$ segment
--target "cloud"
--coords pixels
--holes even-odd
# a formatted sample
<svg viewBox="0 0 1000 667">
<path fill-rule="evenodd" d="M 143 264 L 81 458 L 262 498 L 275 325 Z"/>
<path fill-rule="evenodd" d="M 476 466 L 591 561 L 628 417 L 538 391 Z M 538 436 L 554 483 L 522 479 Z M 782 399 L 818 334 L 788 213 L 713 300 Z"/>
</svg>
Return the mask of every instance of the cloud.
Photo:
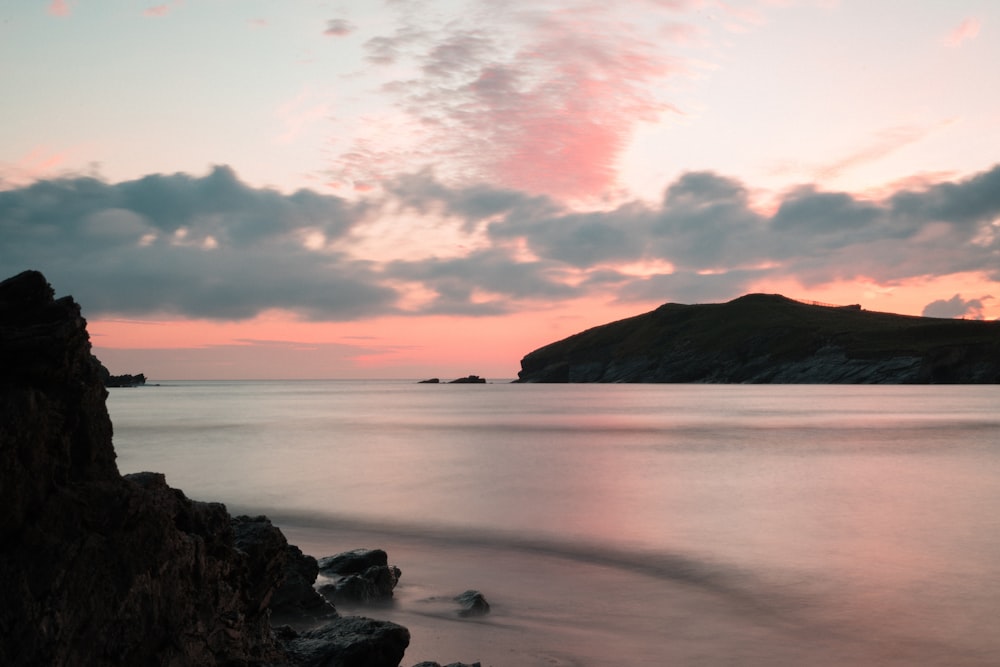
<svg viewBox="0 0 1000 667">
<path fill-rule="evenodd" d="M 410 130 L 398 133 L 415 137 L 416 146 L 406 157 L 442 166 L 441 172 L 454 182 L 488 182 L 525 192 L 569 199 L 597 197 L 617 185 L 617 162 L 640 123 L 655 121 L 673 108 L 658 96 L 656 85 L 686 70 L 679 59 L 662 55 L 663 36 L 653 28 L 676 11 L 674 3 L 649 9 L 648 25 L 637 25 L 612 6 L 585 2 L 539 3 L 529 9 L 525 3 L 500 4 L 481 0 L 467 2 L 462 13 L 434 23 L 404 2 L 393 31 L 371 38 L 365 44 L 368 62 L 386 72 L 382 91 L 391 98 L 395 114 L 403 113 Z M 363 136 L 334 166 L 334 180 L 381 181 L 386 171 L 385 154 L 372 155 Z M 672 33 L 690 35 L 679 21 L 671 21 Z"/>
<path fill-rule="evenodd" d="M 484 221 L 497 218 L 516 220 L 533 219 L 563 211 L 563 207 L 546 197 L 534 195 L 511 189 L 499 188 L 480 184 L 464 186 L 446 186 L 436 179 L 432 170 L 425 169 L 416 173 L 398 175 L 385 184 L 385 189 L 394 205 L 423 214 L 435 213 L 464 220 L 466 231 L 471 231 Z"/>
<path fill-rule="evenodd" d="M 805 185 L 783 193 L 773 212 L 762 214 L 751 205 L 750 187 L 738 180 L 708 171 L 686 173 L 667 186 L 659 203 L 629 202 L 604 210 L 570 210 L 548 197 L 503 187 L 447 185 L 427 170 L 389 180 L 385 189 L 353 201 L 305 190 L 289 194 L 245 185 L 228 167 L 216 167 L 207 175 L 157 174 L 117 184 L 81 177 L 46 180 L 0 193 L 0 266 L 8 276 L 30 267 L 43 271 L 61 292 L 73 293 L 91 315 L 137 317 L 166 315 L 238 321 L 278 308 L 318 322 L 353 320 L 392 314 L 497 315 L 578 297 L 651 303 L 717 300 L 736 297 L 764 281 L 793 282 L 810 287 L 850 281 L 887 285 L 974 272 L 1000 282 L 1000 170 L 999 166 L 955 180 L 921 179 L 875 200 Z M 386 225 L 406 220 L 411 211 L 447 244 L 447 256 L 436 256 L 434 243 L 416 243 L 408 250 L 386 254 L 375 241 Z M 975 316 L 985 299 L 956 298 L 928 305 L 928 313 Z"/>
<path fill-rule="evenodd" d="M 955 48 L 960 47 L 964 42 L 974 40 L 978 35 L 981 28 L 981 22 L 975 18 L 965 18 L 959 25 L 949 32 L 945 39 L 945 43 L 950 47 Z"/>
<path fill-rule="evenodd" d="M 386 266 L 386 274 L 396 279 L 419 282 L 435 296 L 418 310 L 419 314 L 497 315 L 512 311 L 519 299 L 561 299 L 576 296 L 579 292 L 561 281 L 559 264 L 549 261 L 522 261 L 499 249 L 487 249 L 474 252 L 465 257 L 443 259 L 433 258 L 416 261 L 395 261 Z"/>
<path fill-rule="evenodd" d="M 673 270 L 631 279 L 619 287 L 618 298 L 646 299 L 657 293 L 666 299 L 672 294 L 734 296 L 764 278 L 792 278 L 810 287 L 841 280 L 868 279 L 888 284 L 929 275 L 947 275 L 975 270 L 1000 278 L 997 262 L 1000 251 L 1000 172 L 1000 166 L 957 182 L 938 182 L 919 189 L 899 191 L 875 202 L 846 193 L 820 191 L 814 186 L 797 188 L 785 193 L 773 215 L 761 215 L 750 206 L 747 187 L 740 182 L 709 172 L 687 173 L 669 186 L 659 207 L 632 202 L 610 211 L 568 212 L 541 218 L 491 222 L 489 236 L 509 243 L 520 239 L 539 260 L 555 260 L 583 271 L 605 271 L 610 263 L 660 262 Z"/>
<path fill-rule="evenodd" d="M 382 284 L 370 264 L 329 250 L 326 245 L 345 236 L 365 213 L 363 206 L 304 190 L 288 195 L 244 185 L 227 167 L 218 167 L 206 176 L 156 175 L 113 185 L 91 178 L 70 178 L 38 182 L 25 188 L 0 192 L 0 264 L 11 274 L 34 267 L 86 305 L 88 314 L 141 316 L 159 313 L 206 319 L 247 319 L 273 307 L 293 311 L 308 319 L 343 320 L 390 311 L 398 295 Z"/>
<path fill-rule="evenodd" d="M 143 15 L 147 17 L 161 17 L 165 16 L 178 7 L 182 5 L 182 0 L 172 0 L 171 2 L 167 2 L 146 8 L 143 12 Z"/>
<path fill-rule="evenodd" d="M 67 0 L 51 0 L 51 1 L 47 8 L 47 13 L 53 16 L 62 17 L 66 17 L 71 15 L 72 11 L 71 7 Z"/>
<path fill-rule="evenodd" d="M 924 309 L 922 315 L 929 317 L 977 319 L 984 319 L 984 301 L 991 300 L 993 296 L 986 296 L 976 299 L 964 300 L 958 293 L 948 300 L 937 300 L 927 305 Z"/>
<path fill-rule="evenodd" d="M 886 128 L 878 132 L 869 140 L 867 144 L 850 154 L 826 165 L 821 166 L 816 170 L 815 177 L 821 180 L 834 179 L 840 176 L 846 171 L 875 162 L 923 139 L 930 134 L 940 128 L 948 125 L 953 121 L 947 121 L 932 127 L 927 127 L 911 125 L 904 125 Z"/>
<path fill-rule="evenodd" d="M 345 19 L 332 19 L 327 21 L 327 26 L 323 33 L 325 36 L 340 37 L 349 35 L 356 29 L 354 25 Z"/>
</svg>

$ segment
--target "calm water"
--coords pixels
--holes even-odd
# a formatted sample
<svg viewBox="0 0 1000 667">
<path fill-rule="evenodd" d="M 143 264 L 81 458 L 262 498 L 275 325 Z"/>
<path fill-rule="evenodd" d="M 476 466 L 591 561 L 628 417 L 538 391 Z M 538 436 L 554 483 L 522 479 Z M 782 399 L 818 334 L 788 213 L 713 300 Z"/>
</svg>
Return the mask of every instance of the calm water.
<svg viewBox="0 0 1000 667">
<path fill-rule="evenodd" d="M 110 393 L 109 402 L 121 472 L 156 470 L 192 498 L 224 501 L 233 512 L 269 514 L 292 541 L 317 557 L 360 546 L 383 547 L 404 572 L 393 608 L 358 612 L 403 623 L 414 635 L 403 664 L 480 660 L 485 665 L 1000 665 L 1000 387 L 711 386 L 669 385 L 429 385 L 353 382 L 174 383 Z M 494 611 L 482 620 L 458 620 L 446 598 L 471 588 L 483 591 Z"/>
</svg>

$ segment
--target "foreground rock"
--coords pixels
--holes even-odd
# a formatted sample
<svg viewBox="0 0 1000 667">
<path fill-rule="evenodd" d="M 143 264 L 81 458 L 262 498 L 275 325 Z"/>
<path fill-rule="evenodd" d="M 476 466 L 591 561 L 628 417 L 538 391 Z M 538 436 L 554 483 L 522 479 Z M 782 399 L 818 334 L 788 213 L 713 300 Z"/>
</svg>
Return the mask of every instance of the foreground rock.
<svg viewBox="0 0 1000 667">
<path fill-rule="evenodd" d="M 388 565 L 388 558 L 386 552 L 380 549 L 357 549 L 318 560 L 319 571 L 333 582 L 319 586 L 319 592 L 333 603 L 360 604 L 368 604 L 386 602 L 392 599 L 393 591 L 402 573 L 398 567 Z"/>
<path fill-rule="evenodd" d="M 519 382 L 773 383 L 872 384 L 952 383 L 1000 383 L 1000 322 L 989 322 L 915 317 L 863 311 L 859 306 L 837 307 L 804 304 L 778 295 L 752 294 L 724 304 L 692 305 L 666 304 L 651 312 L 591 329 L 531 352 L 522 359 Z"/>
<path fill-rule="evenodd" d="M 112 426 L 105 406 L 106 392 L 78 305 L 69 297 L 57 300 L 41 273 L 30 271 L 0 283 L 0 508 L 0 665 L 235 665 L 398 665 L 410 635 L 399 625 L 367 619 L 336 618 L 329 625 L 300 635 L 288 629 L 276 637 L 270 626 L 270 607 L 279 599 L 290 608 L 329 607 L 304 590 L 316 578 L 308 562 L 265 517 L 230 517 L 223 504 L 192 501 L 155 472 L 120 476 L 112 444 Z M 282 582 L 294 578 L 288 572 L 298 572 L 302 580 L 286 589 Z"/>
<path fill-rule="evenodd" d="M 391 623 L 360 617 L 348 617 L 334 624 L 330 624 L 289 637 L 286 642 L 287 649 L 294 664 L 306 667 L 398 667 L 410 640 L 409 631 L 404 627 Z"/>
</svg>

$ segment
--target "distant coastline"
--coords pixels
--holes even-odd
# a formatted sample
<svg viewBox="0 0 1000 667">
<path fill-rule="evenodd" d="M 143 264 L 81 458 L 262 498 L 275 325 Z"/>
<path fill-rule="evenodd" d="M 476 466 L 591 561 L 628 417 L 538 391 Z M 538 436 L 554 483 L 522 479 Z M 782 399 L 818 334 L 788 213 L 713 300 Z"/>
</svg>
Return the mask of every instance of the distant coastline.
<svg viewBox="0 0 1000 667">
<path fill-rule="evenodd" d="M 858 305 L 844 306 L 799 302 L 780 295 L 750 294 L 723 304 L 688 305 L 669 303 L 644 314 L 589 329 L 533 351 L 522 359 L 518 382 L 751 383 L 814 384 L 1000 384 L 1000 322 L 920 317 L 865 311 Z"/>
</svg>

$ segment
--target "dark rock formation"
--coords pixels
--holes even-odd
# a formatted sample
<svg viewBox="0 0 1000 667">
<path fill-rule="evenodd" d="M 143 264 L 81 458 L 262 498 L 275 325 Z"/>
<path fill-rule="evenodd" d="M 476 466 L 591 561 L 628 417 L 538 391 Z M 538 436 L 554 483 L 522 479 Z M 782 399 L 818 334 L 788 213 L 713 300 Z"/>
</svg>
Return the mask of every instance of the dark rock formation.
<svg viewBox="0 0 1000 667">
<path fill-rule="evenodd" d="M 104 390 L 78 305 L 69 298 L 56 299 L 41 273 L 29 272 L 0 283 L 0 504 L 0 638 L 0 663 L 7 665 L 248 664 L 280 659 L 265 609 L 275 583 L 251 582 L 251 559 L 236 549 L 230 518 L 222 504 L 194 502 L 167 486 L 162 475 L 148 473 L 121 478 L 116 467 Z"/>
<path fill-rule="evenodd" d="M 438 378 L 432 378 L 428 379 L 422 380 L 417 383 L 421 384 L 436 384 L 440 383 L 440 379 Z"/>
<path fill-rule="evenodd" d="M 368 604 L 388 601 L 392 599 L 394 589 L 401 575 L 400 568 L 393 566 L 389 566 L 386 552 L 380 549 L 357 549 L 321 559 L 318 563 L 320 573 L 334 581 L 319 586 L 319 592 L 333 603 Z"/>
<path fill-rule="evenodd" d="M 486 383 L 486 380 L 477 375 L 471 375 L 464 377 L 460 378 L 450 381 L 449 384 L 482 384 Z"/>
<path fill-rule="evenodd" d="M 270 606 L 273 620 L 280 622 L 294 621 L 299 622 L 303 619 L 321 620 L 338 616 L 335 608 L 322 596 L 314 588 L 318 573 L 317 561 L 314 557 L 304 554 L 297 546 L 289 544 L 286 548 L 286 566 L 284 570 L 284 581 L 275 593 Z"/>
<path fill-rule="evenodd" d="M 461 605 L 458 615 L 464 617 L 484 615 L 490 613 L 490 606 L 483 595 L 479 591 L 473 590 L 467 590 L 453 599 Z"/>
<path fill-rule="evenodd" d="M 862 311 L 858 306 L 836 307 L 805 304 L 776 295 L 753 294 L 722 304 L 692 305 L 666 304 L 651 312 L 591 329 L 533 351 L 522 359 L 518 382 L 854 383 L 859 384 L 960 383 L 1000 383 L 1000 323 L 917 317 Z"/>
<path fill-rule="evenodd" d="M 317 563 L 319 571 L 328 576 L 335 575 L 357 574 L 364 571 L 373 566 L 385 566 L 389 563 L 387 553 L 381 549 L 373 549 L 359 548 L 319 559 Z"/>
<path fill-rule="evenodd" d="M 410 640 L 409 631 L 404 627 L 391 623 L 360 617 L 346 617 L 337 622 L 298 634 L 293 632 L 286 640 L 286 647 L 294 663 L 303 667 L 398 667 Z"/>
<path fill-rule="evenodd" d="M 316 665 L 397 665 L 409 640 L 405 627 L 366 619 L 341 619 L 303 636 L 285 628 L 277 639 L 271 629 L 269 605 L 282 596 L 280 585 L 290 569 L 299 569 L 305 582 L 312 569 L 295 560 L 301 555 L 266 518 L 231 517 L 222 504 L 193 501 L 167 485 L 163 475 L 149 472 L 122 477 L 117 470 L 100 364 L 93 356 L 80 307 L 69 297 L 57 300 L 41 273 L 27 272 L 0 283 L 0 508 L 0 665 L 228 665 L 285 665 L 297 659 Z M 286 596 L 304 605 L 300 581 Z"/>
</svg>

